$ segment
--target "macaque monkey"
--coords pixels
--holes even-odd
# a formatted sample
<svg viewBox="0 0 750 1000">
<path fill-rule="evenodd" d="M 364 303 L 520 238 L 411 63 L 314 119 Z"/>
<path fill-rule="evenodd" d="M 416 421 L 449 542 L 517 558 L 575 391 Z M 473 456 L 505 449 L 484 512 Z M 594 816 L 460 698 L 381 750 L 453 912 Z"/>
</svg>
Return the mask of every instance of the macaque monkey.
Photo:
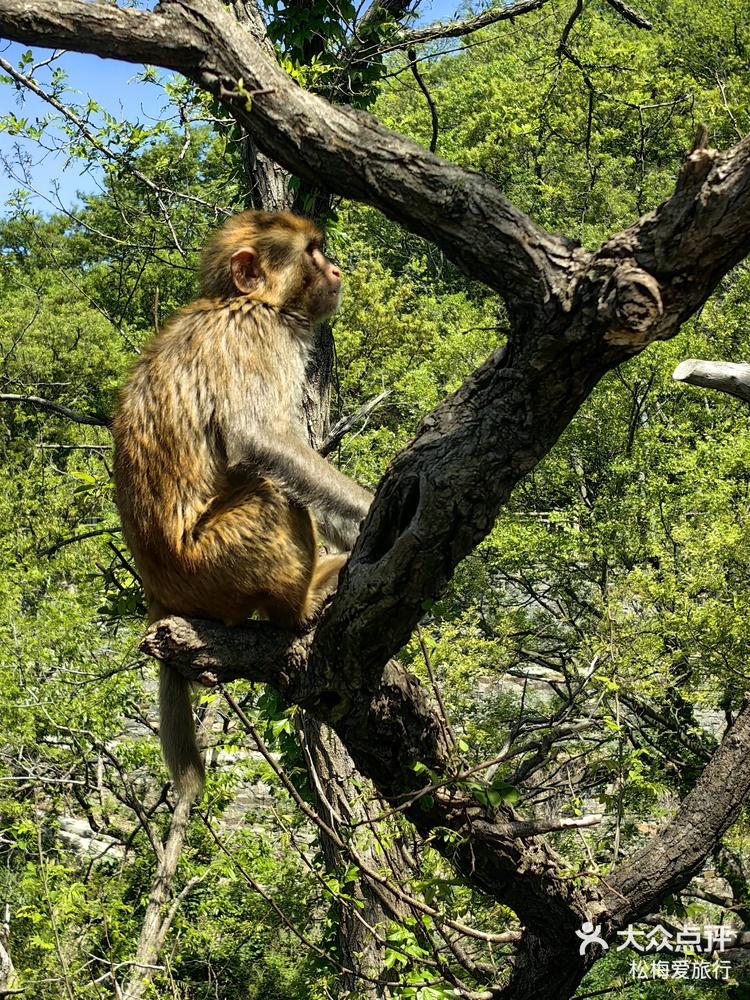
<svg viewBox="0 0 750 1000">
<path fill-rule="evenodd" d="M 306 366 L 316 324 L 335 313 L 340 299 L 341 273 L 323 254 L 320 231 L 307 220 L 289 214 L 246 211 L 230 219 L 208 242 L 201 261 L 201 298 L 178 313 L 145 348 L 121 394 L 114 419 L 116 495 L 124 532 L 142 579 L 152 622 L 170 613 L 240 624 L 255 612 L 275 623 L 294 628 L 312 617 L 335 588 L 348 554 L 318 555 L 318 534 L 338 550 L 350 550 L 373 497 L 323 459 L 308 443 L 302 417 L 302 397 Z M 179 796 L 200 796 L 205 776 L 195 737 L 189 682 L 168 665 L 160 666 L 160 741 Z"/>
</svg>

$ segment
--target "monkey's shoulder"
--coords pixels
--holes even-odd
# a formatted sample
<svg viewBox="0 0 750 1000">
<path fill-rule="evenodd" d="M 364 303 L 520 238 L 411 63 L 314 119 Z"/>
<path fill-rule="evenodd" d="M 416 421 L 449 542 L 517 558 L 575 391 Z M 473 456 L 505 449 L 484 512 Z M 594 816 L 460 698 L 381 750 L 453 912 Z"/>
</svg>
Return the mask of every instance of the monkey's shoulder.
<svg viewBox="0 0 750 1000">
<path fill-rule="evenodd" d="M 224 298 L 214 298 L 204 297 L 197 299 L 181 308 L 176 315 L 176 318 L 195 316 L 216 315 L 222 312 L 226 315 L 251 313 L 263 309 L 275 309 L 275 307 L 257 298 L 247 295 Z"/>
<path fill-rule="evenodd" d="M 245 295 L 238 295 L 223 299 L 209 298 L 201 298 L 184 307 L 177 315 L 176 319 L 196 320 L 201 324 L 207 320 L 224 324 L 231 323 L 263 332 L 276 328 L 285 328 L 291 333 L 297 336 L 311 332 L 314 328 L 309 319 L 303 312 L 289 305 L 281 306 L 264 298 L 261 294 L 253 292 Z"/>
<path fill-rule="evenodd" d="M 184 356 L 205 346 L 214 349 L 229 345 L 233 342 L 238 346 L 237 336 L 241 335 L 242 345 L 247 346 L 266 340 L 270 331 L 297 326 L 299 317 L 263 300 L 246 295 L 225 299 L 201 298 L 185 306 L 176 313 L 144 349 L 146 357 L 155 357 L 163 353 L 178 353 Z"/>
<path fill-rule="evenodd" d="M 210 318 L 213 322 L 218 317 L 225 322 L 230 319 L 251 319 L 263 324 L 270 322 L 284 322 L 287 318 L 287 310 L 282 309 L 273 303 L 255 295 L 250 294 L 224 298 L 200 298 L 185 306 L 178 312 L 175 318 L 178 322 L 196 319 L 200 322 Z"/>
</svg>

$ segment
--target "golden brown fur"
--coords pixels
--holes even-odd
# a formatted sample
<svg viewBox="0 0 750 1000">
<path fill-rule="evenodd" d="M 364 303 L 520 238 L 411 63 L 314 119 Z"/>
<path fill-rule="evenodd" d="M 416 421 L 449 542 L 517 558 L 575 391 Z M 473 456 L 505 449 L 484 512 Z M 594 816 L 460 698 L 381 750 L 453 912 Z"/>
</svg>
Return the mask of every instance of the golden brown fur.
<svg viewBox="0 0 750 1000">
<path fill-rule="evenodd" d="M 231 219 L 207 244 L 201 268 L 203 298 L 182 310 L 144 350 L 121 395 L 113 426 L 116 446 L 114 475 L 123 528 L 145 587 L 152 622 L 169 612 L 239 624 L 255 611 L 282 625 L 298 625 L 311 616 L 334 588 L 346 555 L 319 557 L 316 523 L 328 540 L 349 548 L 372 498 L 319 457 L 307 444 L 302 426 L 302 388 L 314 324 L 337 308 L 341 276 L 320 252 L 320 233 L 309 222 L 291 215 L 247 212 Z M 195 740 L 188 684 L 179 674 L 162 666 L 160 690 L 162 746 L 179 794 L 199 795 L 204 775 Z"/>
</svg>

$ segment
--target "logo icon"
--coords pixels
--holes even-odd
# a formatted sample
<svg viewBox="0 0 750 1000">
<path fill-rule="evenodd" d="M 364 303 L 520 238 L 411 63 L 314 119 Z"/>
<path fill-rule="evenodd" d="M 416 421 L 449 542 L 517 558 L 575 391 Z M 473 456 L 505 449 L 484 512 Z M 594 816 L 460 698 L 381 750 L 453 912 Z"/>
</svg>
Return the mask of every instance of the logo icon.
<svg viewBox="0 0 750 1000">
<path fill-rule="evenodd" d="M 579 954 L 583 956 L 590 945 L 599 945 L 603 951 L 607 951 L 609 947 L 607 943 L 601 936 L 601 924 L 594 926 L 592 922 L 587 921 L 582 924 L 581 930 L 574 933 L 582 940 L 579 949 Z"/>
</svg>

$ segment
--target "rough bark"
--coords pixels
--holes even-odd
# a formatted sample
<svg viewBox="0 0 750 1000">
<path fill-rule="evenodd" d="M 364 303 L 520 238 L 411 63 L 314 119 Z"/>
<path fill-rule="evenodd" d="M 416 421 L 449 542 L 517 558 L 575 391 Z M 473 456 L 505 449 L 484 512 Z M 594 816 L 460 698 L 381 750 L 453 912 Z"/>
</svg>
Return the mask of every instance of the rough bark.
<svg viewBox="0 0 750 1000">
<path fill-rule="evenodd" d="M 602 902 L 602 914 L 613 926 L 620 927 L 639 918 L 652 909 L 655 899 L 661 899 L 683 887 L 700 868 L 708 855 L 706 845 L 718 846 L 725 832 L 737 816 L 750 791 L 750 768 L 748 764 L 748 750 L 750 746 L 750 694 L 746 694 L 742 708 L 695 785 L 684 799 L 672 820 L 659 833 L 614 870 L 607 880 L 607 889 Z"/>
<path fill-rule="evenodd" d="M 451 748 L 445 740 L 444 728 L 421 684 L 394 660 L 387 663 L 379 688 L 369 701 L 365 690 L 343 709 L 345 680 L 339 673 L 319 671 L 319 664 L 310 656 L 314 634 L 299 635 L 258 623 L 229 631 L 216 623 L 171 617 L 153 625 L 142 645 L 145 651 L 174 665 L 189 677 L 208 685 L 243 677 L 270 683 L 290 701 L 309 710 L 316 718 L 333 725 L 361 773 L 370 778 L 386 799 L 398 803 L 423 834 L 440 827 L 466 835 L 466 842 L 456 844 L 455 838 L 436 836 L 433 844 L 491 894 L 510 903 L 525 923 L 574 927 L 581 926 L 583 898 L 567 880 L 554 877 L 560 858 L 541 841 L 528 845 L 514 837 L 516 819 L 508 809 L 489 817 L 467 794 L 449 787 L 436 791 L 430 800 L 418 796 L 426 781 L 412 769 L 418 760 L 439 773 L 451 774 Z"/>
<path fill-rule="evenodd" d="M 591 949 L 583 959 L 578 954 L 575 933 L 585 919 L 602 923 L 610 941 L 617 930 L 656 907 L 665 896 L 684 886 L 716 847 L 750 792 L 750 770 L 745 766 L 750 750 L 750 696 L 695 786 L 663 831 L 646 841 L 638 853 L 613 870 L 601 887 L 596 882 L 577 889 L 565 875 L 563 862 L 541 838 L 529 837 L 528 826 L 507 808 L 490 814 L 453 787 L 432 791 L 433 801 L 427 806 L 410 765 L 425 760 L 432 769 L 449 773 L 448 753 L 439 720 L 418 682 L 392 660 L 386 667 L 380 689 L 369 705 L 356 707 L 357 725 L 339 716 L 336 727 L 356 765 L 392 803 L 399 805 L 423 835 L 432 834 L 432 843 L 472 882 L 492 897 L 513 907 L 525 926 L 510 984 L 488 994 L 506 1000 L 562 1000 L 570 994 L 597 956 Z M 291 701 L 307 706 L 317 718 L 330 722 L 330 697 L 332 678 L 320 677 L 311 654 L 313 634 L 300 635 L 260 624 L 229 630 L 215 623 L 169 618 L 153 626 L 143 643 L 144 651 L 169 662 L 187 676 L 207 685 L 242 677 L 271 683 Z M 442 827 L 456 832 L 461 839 L 440 838 Z"/>
<path fill-rule="evenodd" d="M 491 182 L 445 162 L 381 126 L 370 115 L 330 105 L 293 84 L 231 16 L 211 0 L 167 3 L 153 14 L 67 0 L 53 0 L 30 9 L 17 0 L 0 0 L 0 31 L 17 40 L 77 48 L 177 68 L 219 96 L 252 131 L 260 148 L 311 182 L 323 177 L 333 190 L 370 201 L 415 231 L 434 239 L 465 270 L 505 294 L 514 324 L 509 343 L 425 421 L 416 438 L 389 469 L 350 567 L 346 586 L 320 631 L 318 653 L 322 659 L 342 652 L 355 689 L 372 669 L 399 648 L 419 618 L 424 600 L 439 591 L 460 559 L 483 537 L 513 485 L 548 451 L 602 373 L 654 341 L 674 335 L 682 321 L 703 303 L 721 277 L 750 247 L 750 139 L 723 153 L 698 148 L 689 155 L 673 197 L 590 255 L 549 234 L 508 203 Z M 240 76 L 256 94 L 251 103 L 232 88 Z"/>
<path fill-rule="evenodd" d="M 279 164 L 259 151 L 251 134 L 245 126 L 240 126 L 242 134 L 241 146 L 244 174 L 246 179 L 248 207 L 269 211 L 281 211 L 290 209 L 292 197 L 288 184 L 289 175 Z M 255 0 L 233 0 L 230 5 L 235 18 L 249 33 L 269 59 L 276 60 L 273 46 L 268 38 L 265 24 Z"/>
<path fill-rule="evenodd" d="M 563 301 L 539 303 L 549 320 L 515 322 L 508 342 L 425 419 L 412 442 L 394 460 L 385 475 L 346 574 L 340 596 L 319 629 L 316 653 L 326 660 L 335 654 L 357 689 L 372 675 L 373 660 L 383 662 L 405 642 L 422 613 L 424 599 L 439 594 L 458 562 L 485 536 L 515 484 L 547 453 L 598 380 L 609 369 L 644 349 L 652 341 L 672 337 L 686 318 L 701 306 L 724 273 L 750 249 L 750 140 L 745 140 L 727 154 L 699 149 L 690 154 L 671 199 L 602 246 L 579 270 L 570 257 L 570 288 Z M 728 205 L 743 205 L 741 220 Z"/>
</svg>

